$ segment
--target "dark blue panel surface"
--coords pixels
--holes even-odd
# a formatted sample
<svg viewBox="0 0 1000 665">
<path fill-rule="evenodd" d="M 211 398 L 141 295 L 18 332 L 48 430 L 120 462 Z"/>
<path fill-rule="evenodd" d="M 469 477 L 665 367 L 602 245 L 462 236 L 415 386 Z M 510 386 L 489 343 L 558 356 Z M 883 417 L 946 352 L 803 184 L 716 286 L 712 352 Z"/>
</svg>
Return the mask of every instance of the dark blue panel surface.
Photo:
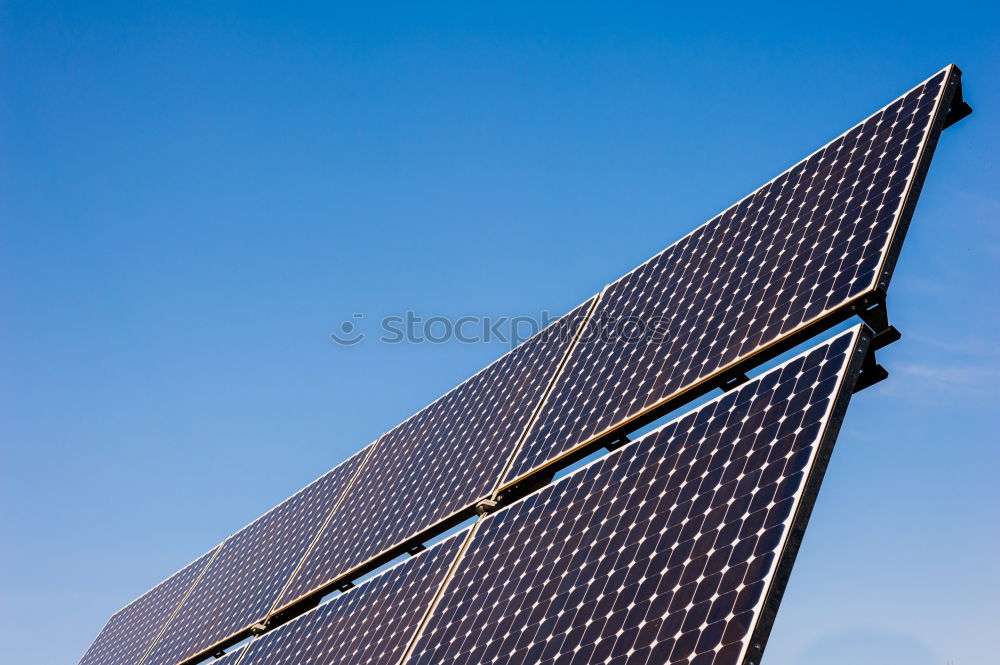
<svg viewBox="0 0 1000 665">
<path fill-rule="evenodd" d="M 594 663 L 614 665 L 738 665 L 751 644 L 763 641 L 778 600 L 868 342 L 856 327 L 483 520 L 406 665 L 588 665 Z"/>
<path fill-rule="evenodd" d="M 739 365 L 813 326 L 850 315 L 850 308 L 884 289 L 959 75 L 956 68 L 948 67 L 608 287 L 504 482 L 510 483 L 650 413 Z"/>
<path fill-rule="evenodd" d="M 480 499 L 490 495 L 570 347 L 592 305 L 592 298 L 380 438 L 338 510 L 283 597 L 281 606 L 326 585 L 342 575 L 461 511 L 468 511 Z"/>
<path fill-rule="evenodd" d="M 467 532 L 463 531 L 390 569 L 252 642 L 239 665 L 395 665 L 400 661 L 426 614 L 446 574 L 460 550 Z"/>
</svg>

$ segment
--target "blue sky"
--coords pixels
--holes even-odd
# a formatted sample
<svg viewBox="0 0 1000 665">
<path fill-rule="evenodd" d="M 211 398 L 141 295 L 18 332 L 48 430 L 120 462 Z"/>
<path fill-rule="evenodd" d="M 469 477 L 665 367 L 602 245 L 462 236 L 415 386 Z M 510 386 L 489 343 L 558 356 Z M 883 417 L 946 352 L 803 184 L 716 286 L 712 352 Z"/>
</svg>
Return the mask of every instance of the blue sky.
<svg viewBox="0 0 1000 665">
<path fill-rule="evenodd" d="M 423 315 L 535 315 L 568 309 L 949 62 L 959 63 L 975 114 L 943 135 L 894 282 L 889 305 L 905 339 L 881 354 L 892 379 L 858 395 L 852 405 L 766 654 L 763 665 L 986 663 L 995 654 L 1000 586 L 996 415 L 1000 374 L 996 283 L 1000 276 L 997 106 L 1000 102 L 1000 12 L 986 5 L 802 3 L 786 6 L 559 4 L 388 4 L 362 11 L 341 3 L 3 3 L 0 8 L 0 442 L 0 634 L 8 662 L 74 663 L 112 612 L 502 353 L 504 344 L 334 344 L 328 336 L 354 313 L 365 313 L 364 325 L 409 309 Z"/>
</svg>

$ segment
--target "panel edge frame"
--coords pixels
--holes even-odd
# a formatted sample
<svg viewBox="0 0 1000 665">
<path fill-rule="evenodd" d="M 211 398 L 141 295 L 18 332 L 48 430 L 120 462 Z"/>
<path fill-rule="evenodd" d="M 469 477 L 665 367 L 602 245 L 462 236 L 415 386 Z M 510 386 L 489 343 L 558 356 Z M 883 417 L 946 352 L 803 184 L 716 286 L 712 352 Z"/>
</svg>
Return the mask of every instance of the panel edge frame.
<svg viewBox="0 0 1000 665">
<path fill-rule="evenodd" d="M 759 665 L 769 637 L 823 480 L 867 354 L 871 352 L 872 334 L 868 327 L 860 323 L 856 328 L 854 341 L 838 389 L 824 418 L 825 422 L 809 464 L 809 471 L 798 493 L 798 504 L 783 536 L 783 541 L 772 564 L 768 582 L 754 610 L 754 617 L 738 662 L 742 665 Z"/>
</svg>

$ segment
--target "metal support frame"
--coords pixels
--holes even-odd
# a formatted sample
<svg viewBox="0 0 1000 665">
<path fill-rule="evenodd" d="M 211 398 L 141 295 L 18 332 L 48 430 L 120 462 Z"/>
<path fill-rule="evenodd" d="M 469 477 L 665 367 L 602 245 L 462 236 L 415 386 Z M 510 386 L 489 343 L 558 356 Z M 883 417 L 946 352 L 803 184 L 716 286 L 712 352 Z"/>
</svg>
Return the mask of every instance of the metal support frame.
<svg viewBox="0 0 1000 665">
<path fill-rule="evenodd" d="M 972 107 L 964 100 L 963 96 L 961 79 L 960 78 L 950 105 L 942 129 L 946 129 L 961 120 L 970 115 L 973 111 Z"/>
<path fill-rule="evenodd" d="M 888 314 L 885 298 L 881 297 L 866 307 L 862 306 L 857 309 L 857 314 L 873 332 L 872 343 L 872 348 L 876 350 L 884 347 L 901 339 L 901 333 L 889 323 Z"/>
<path fill-rule="evenodd" d="M 877 361 L 875 353 L 876 349 L 873 336 L 873 341 L 868 349 L 860 369 L 860 373 L 855 384 L 853 391 L 855 393 L 859 392 L 889 377 L 888 371 L 880 364 Z"/>
<path fill-rule="evenodd" d="M 627 434 L 622 434 L 621 436 L 608 442 L 604 447 L 608 452 L 613 452 L 619 449 L 630 442 L 631 440 Z"/>
<path fill-rule="evenodd" d="M 718 386 L 722 391 L 727 392 L 749 380 L 749 378 L 745 372 L 738 372 L 737 373 L 726 376 L 721 379 Z"/>
<path fill-rule="evenodd" d="M 490 499 L 482 499 L 475 507 L 476 514 L 480 516 L 484 516 L 496 511 L 500 507 L 500 503 L 496 500 Z"/>
</svg>

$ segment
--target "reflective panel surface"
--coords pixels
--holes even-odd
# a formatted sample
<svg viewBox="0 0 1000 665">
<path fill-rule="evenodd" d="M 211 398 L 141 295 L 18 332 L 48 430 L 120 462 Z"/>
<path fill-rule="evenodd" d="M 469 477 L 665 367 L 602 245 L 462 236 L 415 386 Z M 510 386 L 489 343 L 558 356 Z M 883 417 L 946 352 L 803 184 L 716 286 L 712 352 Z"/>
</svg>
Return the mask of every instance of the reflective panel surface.
<svg viewBox="0 0 1000 665">
<path fill-rule="evenodd" d="M 605 289 L 581 342 L 573 352 L 505 481 L 512 481 L 637 418 L 678 395 L 885 286 L 919 187 L 911 186 L 922 177 L 943 122 L 943 114 L 957 81 L 957 70 L 948 67 Z"/>
<path fill-rule="evenodd" d="M 545 665 L 648 664 L 735 665 L 742 663 L 750 643 L 762 640 L 778 599 L 798 543 L 788 547 L 790 537 L 800 537 L 867 343 L 855 328 L 483 520 L 407 665 Z"/>
</svg>

